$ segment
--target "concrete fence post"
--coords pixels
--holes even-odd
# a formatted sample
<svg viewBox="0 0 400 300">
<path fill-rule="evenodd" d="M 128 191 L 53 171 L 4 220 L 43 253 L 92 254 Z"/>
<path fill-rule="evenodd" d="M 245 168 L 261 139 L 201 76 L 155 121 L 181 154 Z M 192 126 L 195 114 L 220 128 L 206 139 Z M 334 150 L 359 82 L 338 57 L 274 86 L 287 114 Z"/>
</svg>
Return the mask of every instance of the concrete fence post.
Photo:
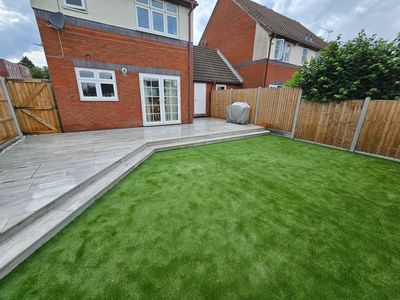
<svg viewBox="0 0 400 300">
<path fill-rule="evenodd" d="M 295 138 L 295 134 L 297 127 L 299 115 L 302 98 L 302 90 L 301 88 L 298 94 L 296 105 L 293 122 L 292 126 L 292 130 L 290 134 L 290 138 L 294 139 Z"/>
<path fill-rule="evenodd" d="M 363 126 L 368 109 L 371 98 L 370 97 L 366 97 L 364 102 L 356 128 L 354 133 L 351 145 L 349 150 L 352 152 L 354 152 L 356 148 L 359 137 Z"/>
<path fill-rule="evenodd" d="M 15 113 L 13 105 L 6 86 L 6 82 L 4 77 L 0 77 L 0 88 L 2 91 L 8 106 L 9 111 L 13 119 L 13 122 L 17 132 L 19 138 L 22 134 L 18 120 Z"/>
<path fill-rule="evenodd" d="M 256 102 L 256 108 L 254 120 L 254 125 L 257 125 L 258 118 L 259 106 L 260 99 L 261 87 L 258 87 L 257 91 Z"/>
</svg>

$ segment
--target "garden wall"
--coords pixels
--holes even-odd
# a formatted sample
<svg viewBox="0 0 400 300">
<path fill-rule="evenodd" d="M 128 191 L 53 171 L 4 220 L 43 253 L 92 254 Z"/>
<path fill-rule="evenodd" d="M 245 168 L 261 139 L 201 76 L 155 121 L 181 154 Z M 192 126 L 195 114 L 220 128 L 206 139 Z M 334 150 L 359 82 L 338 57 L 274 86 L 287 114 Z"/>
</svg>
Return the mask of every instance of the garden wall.
<svg viewBox="0 0 400 300">
<path fill-rule="evenodd" d="M 301 90 L 296 88 L 259 88 L 257 89 L 248 89 L 221 91 L 213 91 L 211 99 L 211 117 L 226 118 L 226 106 L 236 101 L 248 102 L 252 107 L 250 122 L 273 130 L 286 133 L 294 138 L 337 147 L 357 152 L 363 152 L 400 159 L 400 101 L 392 100 L 351 100 L 340 102 L 321 103 L 301 100 Z"/>
</svg>

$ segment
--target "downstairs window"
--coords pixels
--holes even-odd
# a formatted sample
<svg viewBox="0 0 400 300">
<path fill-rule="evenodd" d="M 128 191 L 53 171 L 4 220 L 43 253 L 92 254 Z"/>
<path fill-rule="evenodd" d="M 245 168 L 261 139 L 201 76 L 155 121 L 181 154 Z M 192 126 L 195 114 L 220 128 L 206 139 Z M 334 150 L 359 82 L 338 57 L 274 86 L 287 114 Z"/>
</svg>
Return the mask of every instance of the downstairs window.
<svg viewBox="0 0 400 300">
<path fill-rule="evenodd" d="M 79 92 L 81 101 L 118 101 L 115 73 L 114 71 L 106 70 L 93 69 L 83 68 L 75 68 L 76 75 Z"/>
</svg>

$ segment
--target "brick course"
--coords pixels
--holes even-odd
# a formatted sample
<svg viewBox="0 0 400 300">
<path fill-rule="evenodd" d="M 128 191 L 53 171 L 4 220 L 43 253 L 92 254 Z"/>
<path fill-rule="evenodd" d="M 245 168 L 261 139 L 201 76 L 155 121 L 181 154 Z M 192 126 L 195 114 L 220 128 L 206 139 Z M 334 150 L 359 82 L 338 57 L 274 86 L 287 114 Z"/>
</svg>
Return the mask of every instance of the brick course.
<svg viewBox="0 0 400 300">
<path fill-rule="evenodd" d="M 188 61 L 188 48 L 184 47 L 124 36 L 112 33 L 66 25 L 64 29 L 59 32 L 64 52 L 63 58 L 56 30 L 49 28 L 44 20 L 37 18 L 38 24 L 47 59 L 49 70 L 53 85 L 64 131 L 96 130 L 101 129 L 136 127 L 143 125 L 139 82 L 139 75 L 136 71 L 124 74 L 119 70 L 115 71 L 119 102 L 80 101 L 76 79 L 73 60 L 89 61 L 174 70 L 178 70 L 181 75 L 181 117 L 182 123 L 191 122 L 194 108 L 193 92 L 190 98 L 190 116 L 188 112 L 188 82 L 189 78 Z"/>
</svg>

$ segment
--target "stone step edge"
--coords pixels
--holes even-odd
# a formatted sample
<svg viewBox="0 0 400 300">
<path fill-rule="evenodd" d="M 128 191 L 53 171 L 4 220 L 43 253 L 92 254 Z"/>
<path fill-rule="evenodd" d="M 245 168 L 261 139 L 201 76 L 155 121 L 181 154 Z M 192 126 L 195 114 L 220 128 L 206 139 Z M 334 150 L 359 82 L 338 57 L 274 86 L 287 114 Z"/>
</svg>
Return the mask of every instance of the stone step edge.
<svg viewBox="0 0 400 300">
<path fill-rule="evenodd" d="M 115 185 L 156 151 L 164 151 L 179 148 L 197 146 L 240 139 L 259 136 L 269 134 L 269 131 L 261 131 L 239 135 L 226 136 L 218 138 L 208 139 L 192 142 L 188 142 L 176 143 L 168 145 L 161 145 L 150 147 L 146 146 L 146 148 L 133 157 L 124 161 L 112 170 L 105 176 L 92 183 L 66 201 L 60 204 L 6 240 L 0 243 L 0 253 L 4 260 L 4 250 L 16 249 L 8 244 L 15 244 L 19 236 L 29 235 L 33 242 L 28 242 L 23 239 L 27 245 L 12 257 L 9 257 L 6 262 L 0 262 L 0 280 L 4 277 L 28 257 L 54 236 L 78 216 L 105 193 Z M 52 228 L 43 232 L 43 228 L 39 228 L 45 224 Z M 35 228 L 39 232 L 39 236 L 34 237 Z M 56 220 L 52 219 L 57 215 L 59 216 Z M 82 201 L 78 206 L 76 204 Z M 100 185 L 100 188 L 95 185 Z"/>
<path fill-rule="evenodd" d="M 216 138 L 237 135 L 241 135 L 254 132 L 265 132 L 265 128 L 253 126 L 255 127 L 244 130 L 229 132 L 222 132 L 198 135 L 179 138 L 165 139 L 145 142 L 138 148 L 137 148 L 118 160 L 101 170 L 81 183 L 57 198 L 43 207 L 27 218 L 21 221 L 6 231 L 0 234 L 0 243 L 1 243 L 39 218 L 44 214 L 65 201 L 65 200 L 79 192 L 103 175 L 116 167 L 121 163 L 133 156 L 147 147 L 150 146 L 166 145 L 166 144 L 195 141 L 195 140 L 202 139 Z"/>
</svg>

